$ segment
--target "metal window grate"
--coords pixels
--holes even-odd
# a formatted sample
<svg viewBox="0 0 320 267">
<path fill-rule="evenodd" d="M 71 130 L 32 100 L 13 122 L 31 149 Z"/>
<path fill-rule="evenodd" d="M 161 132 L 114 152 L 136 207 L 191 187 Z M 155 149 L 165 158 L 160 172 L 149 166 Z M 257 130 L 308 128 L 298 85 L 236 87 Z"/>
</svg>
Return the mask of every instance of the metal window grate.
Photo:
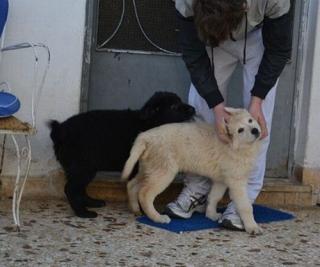
<svg viewBox="0 0 320 267">
<path fill-rule="evenodd" d="M 98 17 L 97 38 L 96 51 L 109 51 L 115 50 L 120 51 L 145 52 L 150 53 L 164 52 L 157 48 L 156 46 L 174 53 L 179 53 L 177 41 L 178 30 L 174 4 L 173 0 L 100 0 L 98 7 Z M 106 42 L 114 33 L 116 33 L 110 41 Z M 143 32 L 139 26 L 138 20 L 139 19 Z M 121 21 L 123 10 L 124 12 L 123 20 Z M 136 4 L 136 13 L 135 8 L 134 4 Z M 118 24 L 120 26 L 117 31 Z M 144 36 L 143 31 L 147 37 Z"/>
</svg>

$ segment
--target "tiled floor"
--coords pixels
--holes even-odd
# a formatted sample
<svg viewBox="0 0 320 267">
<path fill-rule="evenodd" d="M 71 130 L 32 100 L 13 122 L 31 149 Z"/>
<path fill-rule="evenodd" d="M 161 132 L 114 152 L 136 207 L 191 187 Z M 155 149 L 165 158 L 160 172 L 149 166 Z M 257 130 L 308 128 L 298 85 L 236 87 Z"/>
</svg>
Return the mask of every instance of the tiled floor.
<svg viewBox="0 0 320 267">
<path fill-rule="evenodd" d="M 224 230 L 210 230 L 180 234 L 176 234 L 153 228 L 137 223 L 134 218 L 128 211 L 125 205 L 115 204 L 109 204 L 104 208 L 99 209 L 99 217 L 95 219 L 81 219 L 73 216 L 66 202 L 60 201 L 22 201 L 22 207 L 21 218 L 24 224 L 20 233 L 12 232 L 11 202 L 3 199 L 0 203 L 0 266 L 126 266 L 260 266 L 320 266 L 320 207 L 308 210 L 295 211 L 296 219 L 284 222 L 262 225 L 265 233 L 261 236 L 250 236 L 243 232 L 232 232 Z"/>
</svg>

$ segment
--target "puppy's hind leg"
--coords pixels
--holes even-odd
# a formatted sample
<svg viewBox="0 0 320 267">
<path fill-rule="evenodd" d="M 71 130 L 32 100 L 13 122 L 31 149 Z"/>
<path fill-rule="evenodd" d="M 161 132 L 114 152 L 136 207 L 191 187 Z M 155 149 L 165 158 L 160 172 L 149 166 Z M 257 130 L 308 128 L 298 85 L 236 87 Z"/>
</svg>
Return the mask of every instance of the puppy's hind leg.
<svg viewBox="0 0 320 267">
<path fill-rule="evenodd" d="M 139 178 L 139 174 L 136 176 L 131 180 L 127 183 L 127 187 L 128 195 L 129 206 L 132 211 L 135 215 L 141 215 L 141 212 L 138 198 L 138 194 L 140 187 Z"/>
<path fill-rule="evenodd" d="M 106 202 L 104 200 L 92 198 L 90 196 L 89 197 L 85 191 L 84 200 L 85 206 L 91 208 L 98 208 L 106 206 Z"/>
<path fill-rule="evenodd" d="M 78 217 L 85 218 L 93 218 L 97 217 L 97 212 L 89 211 L 86 207 L 86 187 L 89 182 L 93 179 L 94 173 L 87 170 L 76 168 L 71 168 L 66 171 L 67 178 L 67 182 L 65 186 L 65 193 L 70 204 L 75 213 Z"/>
<path fill-rule="evenodd" d="M 208 196 L 208 201 L 206 211 L 206 217 L 207 217 L 215 221 L 219 219 L 221 216 L 221 214 L 217 212 L 217 206 L 218 202 L 223 196 L 227 188 L 228 187 L 224 184 L 219 182 L 214 182 L 214 183 L 212 186 Z"/>
<path fill-rule="evenodd" d="M 155 222 L 164 223 L 170 223 L 171 219 L 166 215 L 162 215 L 158 213 L 154 206 L 154 201 L 157 195 L 164 191 L 173 180 L 175 176 L 176 172 L 167 173 L 163 174 L 155 172 L 150 176 L 145 178 L 142 183 L 141 188 L 138 195 L 141 206 L 146 215 Z"/>
<path fill-rule="evenodd" d="M 87 191 L 86 189 L 88 185 L 93 179 L 96 175 L 97 172 L 92 168 L 92 170 L 87 169 L 89 168 L 81 167 L 82 168 L 75 171 L 70 172 L 69 177 L 71 176 L 76 177 L 73 179 L 77 179 L 80 187 L 78 194 L 82 197 L 82 202 L 85 207 L 90 208 L 99 208 L 103 207 L 107 204 L 104 200 L 92 198 L 93 197 L 88 196 Z M 83 164 L 84 167 L 87 164 Z"/>
<path fill-rule="evenodd" d="M 89 196 L 88 195 L 86 191 L 86 189 L 88 185 L 94 178 L 96 174 L 96 171 L 84 171 L 83 174 L 83 184 L 84 184 L 83 188 L 83 192 L 81 192 L 81 194 L 83 198 L 83 202 L 85 207 L 93 208 L 97 208 L 104 207 L 106 204 L 104 200 L 96 199 Z"/>
</svg>

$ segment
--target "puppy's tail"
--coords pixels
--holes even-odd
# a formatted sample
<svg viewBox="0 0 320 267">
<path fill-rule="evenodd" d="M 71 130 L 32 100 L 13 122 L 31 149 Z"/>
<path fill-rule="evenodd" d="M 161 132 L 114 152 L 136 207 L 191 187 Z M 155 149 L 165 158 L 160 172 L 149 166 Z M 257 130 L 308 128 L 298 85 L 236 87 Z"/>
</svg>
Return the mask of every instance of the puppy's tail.
<svg viewBox="0 0 320 267">
<path fill-rule="evenodd" d="M 135 165 L 138 161 L 141 156 L 144 152 L 146 148 L 146 144 L 143 138 L 142 138 L 138 136 L 130 152 L 130 155 L 128 159 L 125 164 L 121 177 L 122 180 L 128 180 L 129 177 Z"/>
</svg>

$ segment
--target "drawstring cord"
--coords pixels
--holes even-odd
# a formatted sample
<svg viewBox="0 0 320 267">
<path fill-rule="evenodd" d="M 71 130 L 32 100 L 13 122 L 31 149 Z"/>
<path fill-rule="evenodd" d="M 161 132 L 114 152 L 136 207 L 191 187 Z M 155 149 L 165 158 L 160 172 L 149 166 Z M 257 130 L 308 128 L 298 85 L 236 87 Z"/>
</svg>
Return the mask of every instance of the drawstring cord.
<svg viewBox="0 0 320 267">
<path fill-rule="evenodd" d="M 247 12 L 245 12 L 245 19 L 246 17 L 245 26 L 245 38 L 244 43 L 243 58 L 243 64 L 246 64 L 246 54 L 247 38 L 248 22 Z"/>
<path fill-rule="evenodd" d="M 248 26 L 248 19 L 247 12 L 245 12 L 245 36 L 244 40 L 243 57 L 243 63 L 245 66 L 246 62 L 246 54 L 247 42 Z M 211 45 L 211 67 L 213 70 L 212 66 L 213 68 L 213 48 Z M 236 41 L 231 32 L 230 34 L 230 39 L 234 41 Z"/>
<path fill-rule="evenodd" d="M 245 36 L 244 40 L 243 57 L 243 64 L 246 64 L 246 52 L 247 42 L 248 26 L 248 21 L 247 12 L 245 12 Z M 235 42 L 237 41 L 233 36 L 231 31 L 230 33 L 230 39 Z"/>
<path fill-rule="evenodd" d="M 211 45 L 211 68 L 213 71 L 213 48 Z"/>
</svg>

